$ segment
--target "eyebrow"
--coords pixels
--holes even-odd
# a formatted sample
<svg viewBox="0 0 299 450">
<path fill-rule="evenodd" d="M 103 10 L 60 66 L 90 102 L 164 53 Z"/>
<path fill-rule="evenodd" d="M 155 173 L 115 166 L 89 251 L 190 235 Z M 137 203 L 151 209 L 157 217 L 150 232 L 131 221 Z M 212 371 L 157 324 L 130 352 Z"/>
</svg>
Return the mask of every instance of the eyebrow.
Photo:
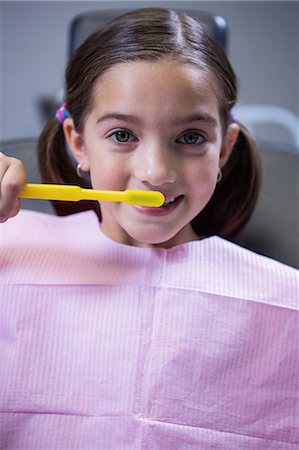
<svg viewBox="0 0 299 450">
<path fill-rule="evenodd" d="M 140 124 L 140 120 L 135 116 L 128 114 L 124 114 L 116 112 L 109 112 L 98 118 L 96 123 L 99 123 L 104 122 L 110 120 L 119 120 L 133 123 L 138 124 Z"/>
<path fill-rule="evenodd" d="M 171 124 L 175 126 L 181 125 L 185 125 L 197 121 L 202 121 L 210 124 L 217 127 L 217 122 L 215 118 L 205 113 L 196 113 L 189 116 L 174 119 Z M 128 114 L 124 114 L 117 112 L 108 112 L 102 116 L 97 119 L 96 123 L 100 123 L 111 120 L 118 120 L 139 125 L 141 124 L 141 120 L 137 117 L 133 115 Z"/>
<path fill-rule="evenodd" d="M 217 126 L 217 122 L 215 118 L 208 114 L 204 113 L 196 113 L 194 114 L 186 117 L 180 118 L 175 119 L 173 122 L 174 125 L 184 125 L 193 122 L 197 121 L 201 121 L 209 123 L 213 125 L 213 126 Z"/>
</svg>

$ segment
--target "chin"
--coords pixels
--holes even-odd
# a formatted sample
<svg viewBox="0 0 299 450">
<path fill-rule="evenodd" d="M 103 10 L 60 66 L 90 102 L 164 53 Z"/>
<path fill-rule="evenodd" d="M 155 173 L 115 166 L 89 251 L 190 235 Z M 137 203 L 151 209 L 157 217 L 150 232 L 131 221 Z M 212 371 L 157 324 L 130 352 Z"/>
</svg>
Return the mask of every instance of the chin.
<svg viewBox="0 0 299 450">
<path fill-rule="evenodd" d="M 155 235 L 151 236 L 147 234 L 146 236 L 141 234 L 139 234 L 137 235 L 131 236 L 135 242 L 139 242 L 142 246 L 142 244 L 147 245 L 161 245 L 168 241 L 171 237 L 170 238 L 163 236 Z"/>
<path fill-rule="evenodd" d="M 162 247 L 167 247 L 171 245 L 166 245 L 172 241 L 172 245 L 176 245 L 175 244 L 175 238 L 178 232 L 177 229 L 175 232 L 169 233 L 169 229 L 167 233 L 165 232 L 151 230 L 147 229 L 135 231 L 137 230 L 131 231 L 127 230 L 128 235 L 131 237 L 134 242 L 140 243 L 141 246 L 146 245 L 150 246 L 159 245 Z"/>
</svg>

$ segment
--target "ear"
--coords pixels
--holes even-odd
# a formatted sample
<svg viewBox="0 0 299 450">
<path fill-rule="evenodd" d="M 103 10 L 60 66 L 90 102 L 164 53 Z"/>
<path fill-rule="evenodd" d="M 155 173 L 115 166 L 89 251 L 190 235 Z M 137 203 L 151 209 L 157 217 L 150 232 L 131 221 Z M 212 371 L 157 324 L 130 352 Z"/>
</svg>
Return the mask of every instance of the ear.
<svg viewBox="0 0 299 450">
<path fill-rule="evenodd" d="M 84 143 L 82 136 L 77 132 L 72 118 L 66 118 L 63 123 L 63 129 L 68 148 L 72 153 L 76 161 L 81 164 L 81 169 L 85 171 L 89 171 L 89 160 Z"/>
<path fill-rule="evenodd" d="M 238 124 L 234 123 L 235 124 L 232 124 L 228 127 L 227 132 L 224 138 L 221 149 L 220 156 L 219 164 L 221 168 L 225 165 L 229 158 L 236 142 L 239 134 L 240 129 Z"/>
</svg>

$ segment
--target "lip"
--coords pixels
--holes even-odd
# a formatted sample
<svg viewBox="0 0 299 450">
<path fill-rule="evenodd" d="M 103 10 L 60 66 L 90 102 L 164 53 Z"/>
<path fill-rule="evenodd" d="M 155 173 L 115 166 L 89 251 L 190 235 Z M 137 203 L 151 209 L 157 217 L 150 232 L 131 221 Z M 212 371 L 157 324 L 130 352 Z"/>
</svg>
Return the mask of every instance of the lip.
<svg viewBox="0 0 299 450">
<path fill-rule="evenodd" d="M 133 206 L 134 209 L 138 212 L 144 215 L 151 216 L 156 216 L 158 217 L 167 215 L 171 213 L 180 205 L 184 198 L 184 195 L 180 195 L 176 197 L 168 195 L 165 195 L 165 202 L 166 202 L 174 198 L 176 198 L 174 202 L 167 205 L 163 205 L 160 207 L 151 207 L 137 206 Z"/>
</svg>

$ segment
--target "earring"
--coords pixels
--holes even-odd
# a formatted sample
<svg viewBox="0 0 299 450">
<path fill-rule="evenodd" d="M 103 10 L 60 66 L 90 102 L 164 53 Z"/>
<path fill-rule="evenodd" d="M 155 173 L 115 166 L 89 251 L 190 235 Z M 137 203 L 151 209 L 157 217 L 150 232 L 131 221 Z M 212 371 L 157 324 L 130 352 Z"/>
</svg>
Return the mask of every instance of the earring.
<svg viewBox="0 0 299 450">
<path fill-rule="evenodd" d="M 217 183 L 219 183 L 222 179 L 222 171 L 220 167 L 218 170 L 217 179 Z"/>
<path fill-rule="evenodd" d="M 76 173 L 79 178 L 86 178 L 86 176 L 89 172 L 90 171 L 85 171 L 81 168 L 82 164 L 82 162 L 80 163 L 78 163 L 76 167 Z"/>
</svg>

